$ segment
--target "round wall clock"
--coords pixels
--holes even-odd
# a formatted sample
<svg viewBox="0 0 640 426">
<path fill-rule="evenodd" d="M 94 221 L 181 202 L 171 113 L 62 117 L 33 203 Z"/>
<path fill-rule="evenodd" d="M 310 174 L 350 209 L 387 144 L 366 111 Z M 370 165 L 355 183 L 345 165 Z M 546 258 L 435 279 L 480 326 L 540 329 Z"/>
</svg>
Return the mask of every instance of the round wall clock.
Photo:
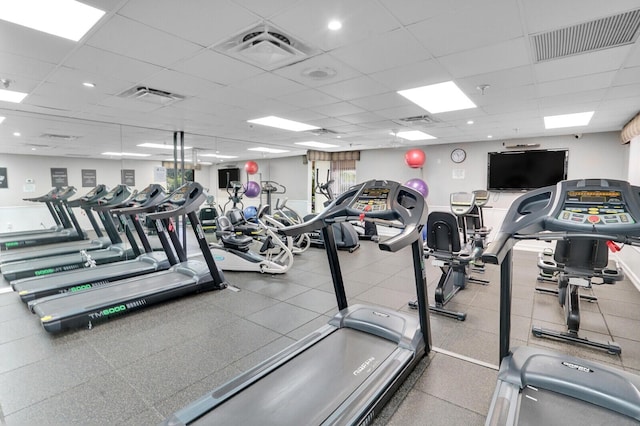
<svg viewBox="0 0 640 426">
<path fill-rule="evenodd" d="M 466 158 L 466 153 L 463 149 L 457 148 L 458 149 L 454 149 L 451 153 L 451 160 L 455 163 L 462 163 Z"/>
</svg>

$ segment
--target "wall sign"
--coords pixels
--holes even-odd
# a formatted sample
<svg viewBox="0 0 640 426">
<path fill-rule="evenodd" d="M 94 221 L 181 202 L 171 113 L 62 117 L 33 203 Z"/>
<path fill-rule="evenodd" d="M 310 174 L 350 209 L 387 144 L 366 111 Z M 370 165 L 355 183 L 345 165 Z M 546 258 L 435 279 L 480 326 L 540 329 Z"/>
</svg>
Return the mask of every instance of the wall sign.
<svg viewBox="0 0 640 426">
<path fill-rule="evenodd" d="M 135 170 L 133 169 L 122 169 L 121 172 L 121 183 L 130 186 L 135 186 Z"/>
<path fill-rule="evenodd" d="M 7 168 L 0 168 L 0 188 L 6 189 L 7 187 L 8 189 L 8 181 Z"/>
<path fill-rule="evenodd" d="M 50 168 L 51 176 L 52 186 L 57 188 L 64 187 L 68 186 L 68 179 L 67 168 Z"/>
<path fill-rule="evenodd" d="M 81 172 L 82 183 L 82 187 L 93 187 L 97 186 L 97 171 L 94 169 L 82 169 Z"/>
</svg>

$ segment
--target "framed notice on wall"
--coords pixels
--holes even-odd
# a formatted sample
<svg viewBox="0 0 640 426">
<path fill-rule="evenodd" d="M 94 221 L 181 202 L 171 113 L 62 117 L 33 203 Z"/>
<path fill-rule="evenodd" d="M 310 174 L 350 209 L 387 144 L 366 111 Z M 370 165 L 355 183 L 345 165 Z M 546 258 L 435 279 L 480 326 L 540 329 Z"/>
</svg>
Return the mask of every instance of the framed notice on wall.
<svg viewBox="0 0 640 426">
<path fill-rule="evenodd" d="M 50 168 L 51 176 L 52 186 L 57 188 L 64 187 L 68 186 L 68 179 L 67 168 Z"/>
<path fill-rule="evenodd" d="M 97 173 L 95 169 L 82 169 L 81 172 L 82 183 L 82 187 L 95 187 L 97 184 Z"/>
<path fill-rule="evenodd" d="M 122 169 L 121 172 L 121 183 L 130 186 L 135 186 L 135 170 L 133 169 Z"/>
<path fill-rule="evenodd" d="M 7 172 L 7 168 L 0 168 L 0 188 L 4 189 L 8 188 L 8 181 Z"/>
</svg>

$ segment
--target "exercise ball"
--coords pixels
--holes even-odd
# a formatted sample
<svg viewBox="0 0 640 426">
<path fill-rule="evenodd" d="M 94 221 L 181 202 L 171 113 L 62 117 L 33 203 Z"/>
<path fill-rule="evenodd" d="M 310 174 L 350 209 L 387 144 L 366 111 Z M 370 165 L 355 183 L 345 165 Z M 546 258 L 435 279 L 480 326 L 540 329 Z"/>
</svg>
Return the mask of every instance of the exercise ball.
<svg viewBox="0 0 640 426">
<path fill-rule="evenodd" d="M 425 161 L 426 157 L 424 151 L 417 149 L 410 149 L 405 154 L 405 161 L 408 166 L 412 168 L 418 168 L 422 167 Z"/>
<path fill-rule="evenodd" d="M 418 178 L 414 178 L 409 180 L 404 184 L 404 185 L 417 191 L 421 194 L 426 198 L 428 196 L 429 190 L 427 184 L 422 180 Z"/>
<path fill-rule="evenodd" d="M 244 167 L 246 172 L 250 175 L 256 174 L 258 171 L 258 164 L 254 161 L 247 161 Z"/>
<path fill-rule="evenodd" d="M 249 206 L 244 209 L 243 213 L 246 220 L 250 221 L 257 218 L 257 208 L 254 206 Z"/>
<path fill-rule="evenodd" d="M 261 189 L 259 184 L 258 183 L 253 181 L 249 181 L 245 186 L 245 190 L 244 195 L 249 198 L 253 198 L 257 197 L 260 193 Z"/>
</svg>

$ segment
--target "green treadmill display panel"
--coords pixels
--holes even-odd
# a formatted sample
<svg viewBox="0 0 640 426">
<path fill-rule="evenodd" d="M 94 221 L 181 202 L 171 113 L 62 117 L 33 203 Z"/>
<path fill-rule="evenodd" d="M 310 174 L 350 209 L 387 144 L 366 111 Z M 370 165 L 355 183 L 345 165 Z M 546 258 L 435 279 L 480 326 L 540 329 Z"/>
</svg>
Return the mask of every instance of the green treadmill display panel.
<svg viewBox="0 0 640 426">
<path fill-rule="evenodd" d="M 576 223 L 605 225 L 624 225 L 636 223 L 636 220 L 629 214 L 620 191 L 612 190 L 573 190 L 566 193 L 564 206 L 557 218 L 560 220 Z"/>
</svg>

